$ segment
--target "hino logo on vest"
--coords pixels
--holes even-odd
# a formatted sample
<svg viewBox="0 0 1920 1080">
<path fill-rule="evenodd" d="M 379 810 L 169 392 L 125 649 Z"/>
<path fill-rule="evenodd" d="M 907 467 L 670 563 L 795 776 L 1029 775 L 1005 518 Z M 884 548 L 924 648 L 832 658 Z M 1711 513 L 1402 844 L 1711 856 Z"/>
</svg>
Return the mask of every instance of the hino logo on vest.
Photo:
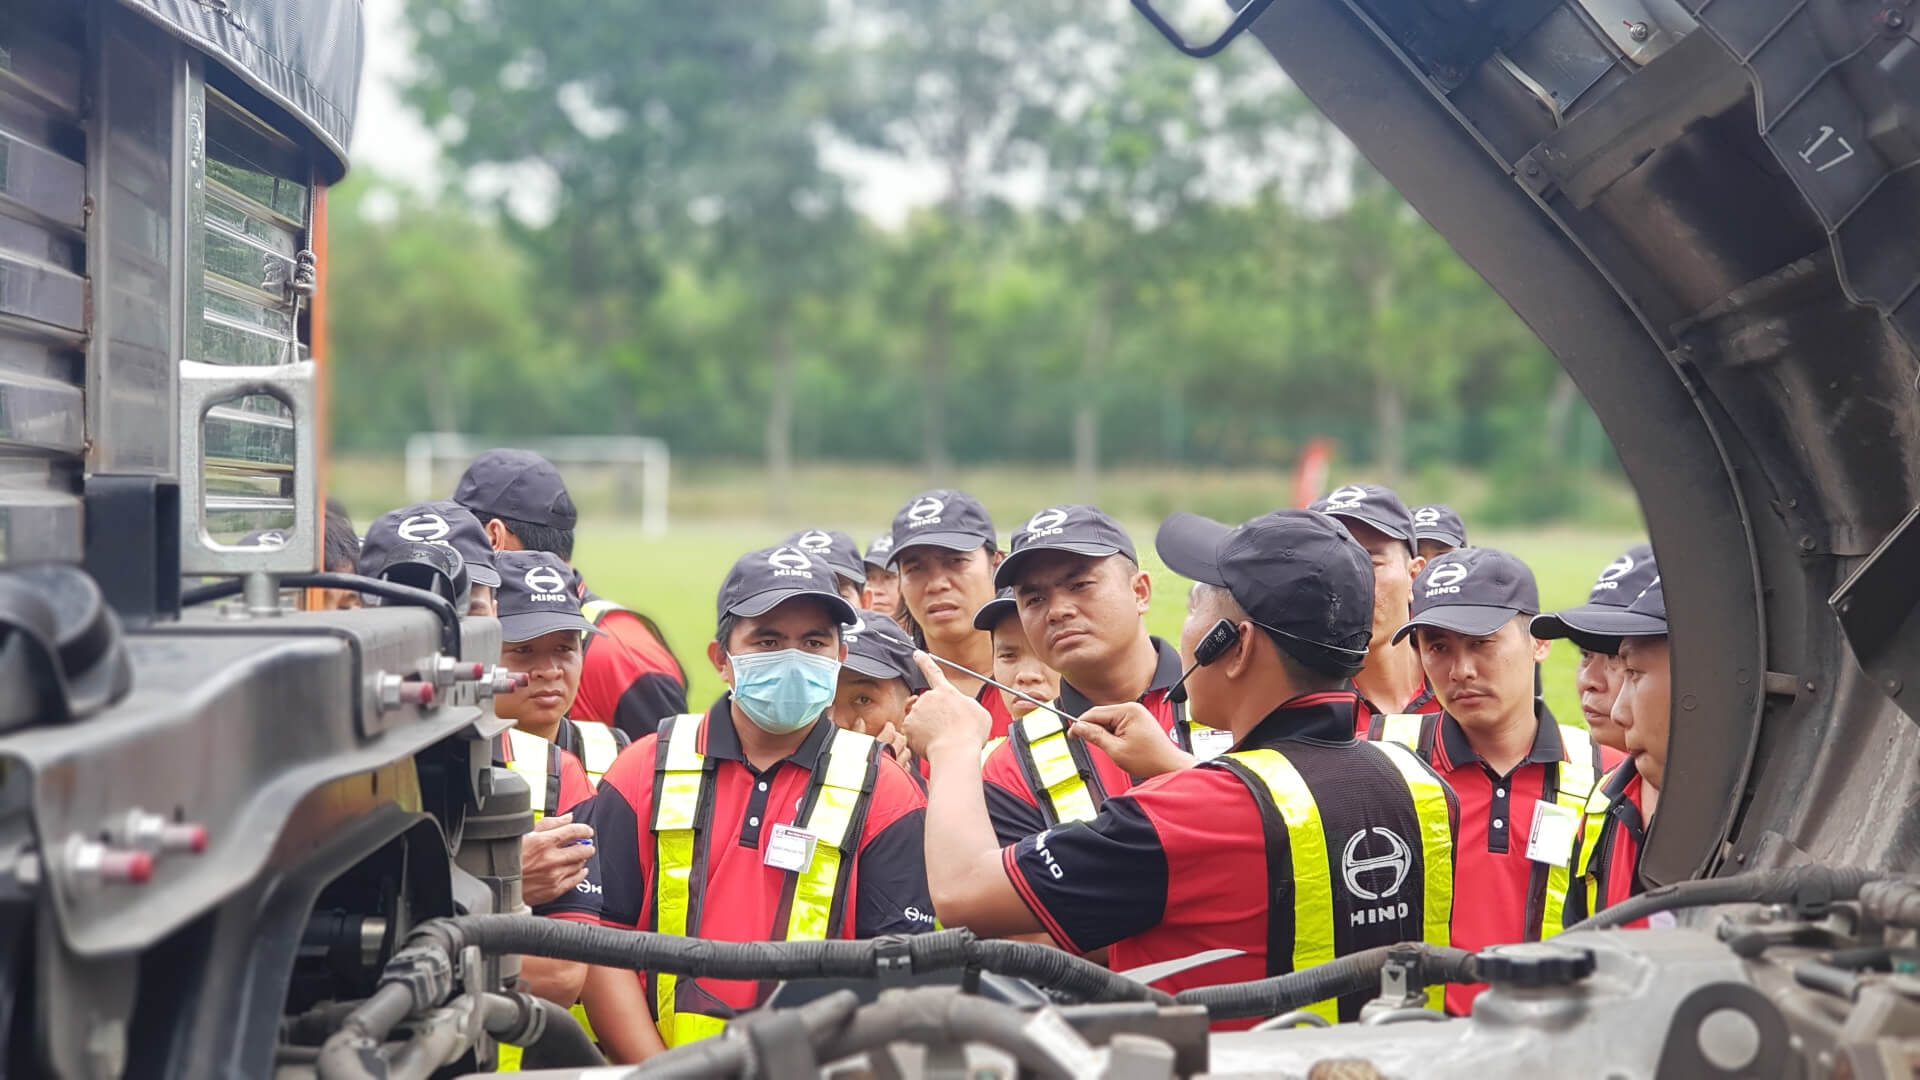
<svg viewBox="0 0 1920 1080">
<path fill-rule="evenodd" d="M 814 530 L 804 534 L 797 539 L 796 544 L 801 550 L 814 555 L 822 555 L 829 552 L 832 544 L 832 538 L 825 532 Z"/>
<path fill-rule="evenodd" d="M 566 580 L 554 567 L 536 566 L 526 572 L 523 579 L 526 586 L 533 594 L 532 599 L 536 602 L 565 601 Z"/>
<path fill-rule="evenodd" d="M 1366 900 L 1387 900 L 1398 894 L 1412 868 L 1411 848 L 1398 834 L 1387 828 L 1375 826 L 1353 834 L 1345 846 L 1342 857 L 1342 874 L 1347 888 L 1353 895 Z M 1366 843 L 1369 837 L 1379 837 L 1385 841 L 1387 850 L 1383 853 L 1362 852 L 1362 847 L 1373 848 L 1377 846 Z"/>
<path fill-rule="evenodd" d="M 1365 490 L 1357 485 L 1347 485 L 1336 490 L 1327 497 L 1325 508 L 1327 512 L 1351 510 L 1357 508 L 1366 496 Z"/>
<path fill-rule="evenodd" d="M 1459 583 L 1468 575 L 1467 567 L 1460 563 L 1443 563 L 1429 570 L 1427 575 L 1425 597 L 1430 598 L 1446 594 L 1456 594 L 1461 591 Z"/>
<path fill-rule="evenodd" d="M 1439 524 L 1439 511 L 1434 507 L 1421 507 L 1414 512 L 1413 517 L 1414 523 L 1419 526 L 1431 527 Z"/>
<path fill-rule="evenodd" d="M 812 580 L 812 561 L 804 552 L 792 547 L 781 547 L 773 552 L 767 559 L 776 577 L 804 577 Z"/>
<path fill-rule="evenodd" d="M 1065 530 L 1062 528 L 1068 517 L 1068 512 L 1060 508 L 1050 508 L 1035 515 L 1027 524 L 1025 530 L 1030 541 L 1046 536 L 1061 534 Z"/>
<path fill-rule="evenodd" d="M 1630 555 L 1623 554 L 1601 572 L 1595 586 L 1595 591 L 1611 590 L 1619 588 L 1618 580 L 1633 570 L 1636 564 Z"/>
<path fill-rule="evenodd" d="M 440 514 L 431 513 L 409 516 L 400 523 L 397 530 L 399 537 L 410 542 L 434 542 L 444 540 L 452 531 L 448 522 Z"/>
<path fill-rule="evenodd" d="M 929 496 L 915 501 L 906 511 L 909 528 L 918 528 L 940 523 L 944 507 L 943 500 Z"/>
<path fill-rule="evenodd" d="M 1036 853 L 1040 856 L 1052 877 L 1057 880 L 1063 878 L 1064 872 L 1047 846 L 1047 840 L 1050 834 L 1050 829 L 1039 834 L 1034 841 Z"/>
</svg>

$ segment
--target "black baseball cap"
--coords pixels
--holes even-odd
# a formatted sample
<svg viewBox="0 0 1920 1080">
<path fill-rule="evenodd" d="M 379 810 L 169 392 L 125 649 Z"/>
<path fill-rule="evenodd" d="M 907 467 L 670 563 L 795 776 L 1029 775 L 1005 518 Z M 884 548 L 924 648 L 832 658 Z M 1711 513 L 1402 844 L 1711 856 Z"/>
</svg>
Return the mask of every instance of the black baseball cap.
<svg viewBox="0 0 1920 1080">
<path fill-rule="evenodd" d="M 501 578 L 497 598 L 503 640 L 509 642 L 527 641 L 560 630 L 598 632 L 582 614 L 579 602 L 571 588 L 568 565 L 551 553 L 526 550 L 498 552 L 495 557 L 495 566 Z"/>
<path fill-rule="evenodd" d="M 494 566 L 494 554 L 481 523 L 470 511 L 454 500 L 439 500 L 393 510 L 377 518 L 369 527 L 363 546 L 391 547 L 404 543 L 436 543 L 453 548 L 463 558 L 472 583 L 498 588 L 502 579 Z"/>
<path fill-rule="evenodd" d="M 886 571 L 889 567 L 889 555 L 893 547 L 894 539 L 891 530 L 880 534 L 867 547 L 864 557 L 865 566 Z"/>
<path fill-rule="evenodd" d="M 856 621 L 856 612 L 838 592 L 832 568 L 790 544 L 747 552 L 736 561 L 722 584 L 718 597 L 718 617 L 723 618 L 729 615 L 754 617 L 765 613 L 786 600 L 804 596 L 817 598 L 826 604 L 839 623 L 850 624 Z"/>
<path fill-rule="evenodd" d="M 559 472 L 546 458 L 527 450 L 497 449 L 484 452 L 470 464 L 455 488 L 453 500 L 482 518 L 495 517 L 570 530 L 577 523 L 577 512 Z"/>
<path fill-rule="evenodd" d="M 1534 615 L 1539 611 L 1538 589 L 1532 571 L 1523 560 L 1501 550 L 1484 547 L 1464 547 L 1437 557 L 1414 580 L 1411 618 L 1396 631 L 1392 640 L 1397 643 L 1419 627 L 1431 627 L 1474 636 L 1490 634 L 1518 614 Z"/>
<path fill-rule="evenodd" d="M 997 544 L 997 534 L 990 517 L 982 504 L 971 496 L 954 489 L 935 489 L 919 494 L 907 502 L 895 517 L 892 528 L 892 547 L 887 556 L 887 564 L 890 568 L 897 562 L 901 552 L 910 546 L 933 545 L 961 552 Z"/>
<path fill-rule="evenodd" d="M 244 547 L 277 548 L 285 547 L 291 539 L 287 530 L 275 528 L 250 532 L 239 540 L 237 546 Z"/>
<path fill-rule="evenodd" d="M 1017 614 L 1017 604 L 1011 587 L 1003 587 L 998 590 L 995 597 L 981 606 L 973 617 L 973 624 L 977 630 L 990 632 L 1005 618 Z"/>
<path fill-rule="evenodd" d="M 1406 541 L 1410 552 L 1417 553 L 1416 535 L 1412 514 L 1398 495 L 1385 486 L 1365 484 L 1348 484 L 1337 488 L 1311 504 L 1309 508 L 1339 519 L 1362 522 L 1393 538 Z"/>
<path fill-rule="evenodd" d="M 470 573 L 458 550 L 444 543 L 406 540 L 391 530 L 381 533 L 371 528 L 361 547 L 356 563 L 355 571 L 363 577 L 380 578 L 442 594 L 448 599 L 464 606 L 471 583 Z M 368 594 L 370 603 L 380 603 L 378 595 Z"/>
<path fill-rule="evenodd" d="M 1622 632 L 1617 629 L 1625 616 L 1627 625 L 1647 625 L 1641 616 L 1626 617 L 1629 606 L 1659 577 L 1651 546 L 1643 543 L 1632 546 L 1600 572 L 1585 604 L 1538 616 L 1531 621 L 1532 636 L 1543 639 L 1569 638 L 1581 648 L 1592 652 L 1616 654 Z"/>
<path fill-rule="evenodd" d="M 1415 508 L 1411 512 L 1411 520 L 1416 541 L 1435 540 L 1456 548 L 1467 546 L 1466 530 L 1459 514 L 1451 508 L 1442 504 L 1432 504 Z"/>
<path fill-rule="evenodd" d="M 891 618 L 884 614 L 868 610 L 856 611 L 855 622 L 842 634 L 848 651 L 843 666 L 863 675 L 880 679 L 897 678 L 905 681 L 911 691 L 918 692 L 926 688 L 925 681 L 913 659 L 914 647 L 906 632 Z"/>
<path fill-rule="evenodd" d="M 1156 537 L 1156 550 L 1169 569 L 1191 579 L 1227 589 L 1250 618 L 1282 639 L 1275 643 L 1296 660 L 1326 675 L 1352 675 L 1363 664 L 1371 634 L 1374 579 L 1370 556 L 1337 520 L 1316 511 L 1290 509 L 1270 512 L 1233 528 L 1189 512 L 1172 515 L 1163 522 Z"/>
<path fill-rule="evenodd" d="M 996 570 L 993 584 L 1002 589 L 1015 585 L 1021 568 L 1031 562 L 1030 553 L 1042 551 L 1063 551 L 1091 557 L 1104 557 L 1121 554 L 1137 562 L 1134 548 L 1126 532 L 1104 512 L 1087 505 L 1060 505 L 1040 511 L 1013 533 L 1008 554 Z"/>
<path fill-rule="evenodd" d="M 788 537 L 783 543 L 799 548 L 813 558 L 826 563 L 835 573 L 863 586 L 866 578 L 865 564 L 858 545 L 847 533 L 835 530 L 808 529 L 796 532 Z"/>
</svg>

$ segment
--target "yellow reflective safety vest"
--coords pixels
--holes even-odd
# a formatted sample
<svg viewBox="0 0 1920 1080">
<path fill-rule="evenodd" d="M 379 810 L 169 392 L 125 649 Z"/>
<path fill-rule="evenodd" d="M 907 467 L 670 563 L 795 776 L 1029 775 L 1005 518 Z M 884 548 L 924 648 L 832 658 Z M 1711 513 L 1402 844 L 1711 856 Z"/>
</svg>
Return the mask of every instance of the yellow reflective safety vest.
<svg viewBox="0 0 1920 1080">
<path fill-rule="evenodd" d="M 1637 806 L 1625 796 L 1626 788 L 1638 774 L 1630 757 L 1606 775 L 1596 787 L 1587 801 L 1576 855 L 1569 866 L 1574 885 L 1562 915 L 1563 926 L 1570 926 L 1604 909 L 1610 892 L 1609 882 L 1613 846 L 1623 842 L 1631 844 L 1636 853 L 1643 840 L 1644 826 Z"/>
<path fill-rule="evenodd" d="M 1012 745 L 1012 754 L 1035 797 L 1042 817 L 1049 828 L 1065 822 L 1093 820 L 1108 794 L 1098 772 L 1091 748 L 1083 741 L 1067 737 L 1070 721 L 1049 709 L 1036 709 L 1010 725 L 1006 738 Z M 1186 717 L 1185 703 L 1175 702 L 1171 704 L 1173 739 L 1182 750 L 1191 753 L 1195 744 L 1194 729 L 1201 726 Z M 1062 708 L 1057 698 L 1049 704 L 1055 709 Z"/>
<path fill-rule="evenodd" d="M 1270 910 L 1269 971 L 1299 971 L 1333 960 L 1351 949 L 1342 949 L 1337 909 L 1355 903 L 1351 859 L 1364 834 L 1391 832 L 1401 860 L 1409 860 L 1411 845 L 1401 830 L 1372 826 L 1357 831 L 1340 850 L 1329 842 L 1330 828 L 1352 830 L 1344 823 L 1327 821 L 1311 786 L 1283 749 L 1259 748 L 1225 754 L 1214 761 L 1236 773 L 1259 803 L 1267 832 L 1269 890 L 1277 896 L 1292 893 L 1292 911 Z M 1397 743 L 1360 743 L 1385 755 L 1404 784 L 1411 806 L 1395 807 L 1405 831 L 1417 833 L 1420 863 L 1420 940 L 1439 946 L 1449 945 L 1453 894 L 1454 839 L 1447 787 L 1427 765 Z M 1330 1022 L 1339 1021 L 1339 1001 L 1330 998 L 1307 1007 Z M 1445 988 L 1436 986 L 1426 992 L 1430 1008 L 1442 1009 Z M 1348 900 L 1345 905 L 1336 905 L 1335 882 L 1341 882 Z M 1350 911 L 1350 926 L 1362 925 L 1360 917 Z M 1372 802 L 1376 815 L 1384 801 Z M 1411 878 L 1411 865 L 1402 871 Z"/>
<path fill-rule="evenodd" d="M 574 753 L 580 760 L 592 784 L 596 788 L 619 754 L 632 741 L 626 733 L 596 721 L 577 721 L 569 718 L 562 721 L 564 748 Z"/>
<path fill-rule="evenodd" d="M 828 733 L 795 824 L 816 839 L 809 867 L 790 876 L 791 900 L 785 922 L 770 928 L 767 940 L 824 940 L 840 935 L 847 904 L 835 905 L 834 898 L 851 869 L 882 749 L 874 738 L 829 725 Z M 713 774 L 717 765 L 697 750 L 705 714 L 686 714 L 672 719 L 660 732 L 652 824 L 656 848 L 656 895 L 649 929 L 657 932 L 697 937 L 703 882 L 695 874 L 711 823 Z M 695 1012 L 696 994 L 685 993 L 678 976 L 652 974 L 656 1024 L 668 1048 L 720 1033 L 728 1018 Z"/>
<path fill-rule="evenodd" d="M 1570 893 L 1575 877 L 1573 871 L 1582 832 L 1576 832 L 1564 857 L 1553 863 L 1536 861 L 1532 864 L 1525 915 L 1525 941 L 1537 941 L 1564 930 Z M 1543 780 L 1542 800 L 1554 803 L 1576 817 L 1584 817 L 1597 784 L 1598 753 L 1586 729 L 1564 724 L 1557 726 L 1566 757 Z M 1382 716 L 1379 741 L 1412 749 L 1423 761 L 1431 762 L 1442 714 L 1397 714 Z"/>
<path fill-rule="evenodd" d="M 557 813 L 560 794 L 560 760 L 558 755 L 563 752 L 558 745 L 539 736 L 513 728 L 505 733 L 511 749 L 511 759 L 505 765 L 526 782 L 530 790 L 530 804 L 535 820 Z"/>
</svg>

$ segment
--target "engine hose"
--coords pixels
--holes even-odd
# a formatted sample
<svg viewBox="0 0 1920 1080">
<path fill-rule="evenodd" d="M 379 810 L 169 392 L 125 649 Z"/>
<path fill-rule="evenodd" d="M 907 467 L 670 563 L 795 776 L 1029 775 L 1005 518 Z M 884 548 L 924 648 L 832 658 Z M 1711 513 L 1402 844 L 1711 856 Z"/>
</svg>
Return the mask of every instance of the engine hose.
<svg viewBox="0 0 1920 1080">
<path fill-rule="evenodd" d="M 430 944 L 452 957 L 471 944 L 487 955 L 520 954 L 636 970 L 720 979 L 763 980 L 815 978 L 869 978 L 899 971 L 918 973 L 974 968 L 1024 978 L 1090 1002 L 1141 1001 L 1169 1004 L 1172 997 L 1052 947 L 1030 943 L 979 940 L 963 929 L 876 939 L 793 942 L 727 942 L 609 928 L 520 915 L 473 915 L 427 921 L 414 931 L 410 945 Z"/>
<path fill-rule="evenodd" d="M 1568 928 L 1572 931 L 1613 928 L 1661 912 L 1734 903 L 1791 903 L 1808 906 L 1860 897 L 1863 887 L 1886 877 L 1883 872 L 1858 868 L 1805 865 L 1754 871 L 1727 877 L 1680 882 L 1656 888 L 1607 908 Z"/>
<path fill-rule="evenodd" d="M 518 992 L 508 995 L 487 993 L 482 1004 L 487 1035 L 499 1040 L 522 1047 L 521 1070 L 588 1067 L 605 1066 L 605 1060 L 586 1033 L 565 1008 L 551 1001 Z M 539 1014 L 538 1035 L 528 1039 L 528 1029 L 537 1025 L 532 1015 L 536 1010 Z"/>
<path fill-rule="evenodd" d="M 1410 947 L 1404 943 L 1365 950 L 1295 972 L 1256 981 L 1195 988 L 1180 992 L 1175 999 L 1177 1004 L 1204 1006 L 1213 1020 L 1274 1016 L 1326 1000 L 1378 989 L 1383 966 L 1397 953 L 1404 954 Z M 1421 953 L 1425 985 L 1478 982 L 1474 954 L 1465 950 L 1422 944 L 1410 946 Z"/>
<path fill-rule="evenodd" d="M 899 991 L 859 1009 L 842 1029 L 816 1046 L 816 1059 L 826 1063 L 902 1041 L 927 1045 L 981 1043 L 1009 1053 L 1019 1061 L 1021 1075 L 1050 1080 L 1072 1080 L 1076 1071 L 1058 1044 L 1057 1025 L 1038 1026 L 1034 1015 L 1008 1005 L 960 993 L 952 988 L 930 987 Z M 1039 1015 L 1057 1020 L 1058 1014 L 1048 1010 Z"/>
<path fill-rule="evenodd" d="M 381 1054 L 382 1044 L 389 1033 L 415 1010 L 414 995 L 405 984 L 383 983 L 375 993 L 349 1012 L 338 1031 L 324 1041 L 315 1059 L 315 1075 L 323 1080 L 376 1080 L 390 1075 L 390 1065 Z"/>
<path fill-rule="evenodd" d="M 763 1021 L 765 1014 L 751 1013 L 729 1025 L 734 1037 L 704 1039 L 673 1048 L 647 1059 L 637 1074 L 648 1080 L 703 1080 L 741 1075 L 753 1065 L 753 1055 L 750 1038 L 739 1037 L 745 1028 Z M 802 1004 L 788 1013 L 797 1019 L 816 1055 L 821 1044 L 848 1021 L 858 1007 L 858 996 L 851 991 L 841 990 Z"/>
<path fill-rule="evenodd" d="M 1906 879 L 1896 879 L 1870 882 L 1862 886 L 1859 893 L 1859 900 L 1865 912 L 1887 925 L 1903 929 L 1920 929 L 1920 882 Z"/>
</svg>

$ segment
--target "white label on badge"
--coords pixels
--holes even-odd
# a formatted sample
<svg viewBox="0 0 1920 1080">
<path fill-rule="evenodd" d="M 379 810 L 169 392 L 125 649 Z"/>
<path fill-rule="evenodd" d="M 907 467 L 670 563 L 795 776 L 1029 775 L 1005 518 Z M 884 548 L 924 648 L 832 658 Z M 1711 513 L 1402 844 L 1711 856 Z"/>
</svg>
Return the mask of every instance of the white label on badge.
<svg viewBox="0 0 1920 1080">
<path fill-rule="evenodd" d="M 1536 803 L 1526 854 L 1530 860 L 1557 866 L 1565 866 L 1571 861 L 1581 819 L 1577 812 L 1553 802 L 1542 800 Z"/>
<path fill-rule="evenodd" d="M 802 872 L 809 868 L 813 858 L 817 838 L 809 832 L 783 824 L 774 824 L 764 858 L 765 864 L 785 871 Z"/>
<path fill-rule="evenodd" d="M 1200 761 L 1206 761 L 1230 750 L 1234 744 L 1234 737 L 1231 731 L 1195 725 L 1190 731 L 1194 757 Z"/>
</svg>

